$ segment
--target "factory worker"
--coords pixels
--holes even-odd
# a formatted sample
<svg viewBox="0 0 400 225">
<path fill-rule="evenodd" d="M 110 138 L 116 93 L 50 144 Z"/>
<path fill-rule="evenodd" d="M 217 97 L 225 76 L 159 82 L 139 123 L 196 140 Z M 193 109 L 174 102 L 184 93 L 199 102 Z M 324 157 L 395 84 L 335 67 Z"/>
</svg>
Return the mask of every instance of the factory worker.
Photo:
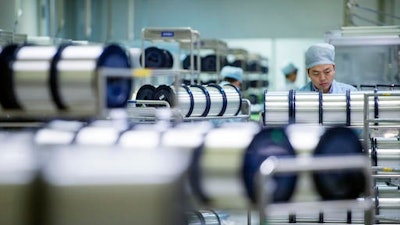
<svg viewBox="0 0 400 225">
<path fill-rule="evenodd" d="M 285 90 L 291 90 L 291 89 L 295 90 L 298 88 L 295 82 L 296 82 L 298 69 L 293 63 L 289 63 L 281 69 L 281 70 L 285 77 Z"/>
<path fill-rule="evenodd" d="M 240 88 L 242 81 L 243 73 L 243 69 L 238 67 L 228 66 L 224 66 L 221 70 L 221 72 L 220 73 L 223 80 L 220 84 L 221 86 L 225 84 L 231 84 L 235 86 L 240 89 Z"/>
<path fill-rule="evenodd" d="M 321 91 L 324 93 L 344 93 L 348 90 L 353 91 L 358 91 L 355 87 L 348 84 L 343 83 L 339 82 L 334 79 L 335 73 L 335 64 L 334 60 L 335 54 L 335 49 L 333 45 L 326 43 L 319 43 L 311 46 L 307 50 L 305 55 L 306 61 L 306 66 L 308 77 L 312 80 L 306 84 L 306 85 L 299 89 L 299 91 Z"/>
</svg>

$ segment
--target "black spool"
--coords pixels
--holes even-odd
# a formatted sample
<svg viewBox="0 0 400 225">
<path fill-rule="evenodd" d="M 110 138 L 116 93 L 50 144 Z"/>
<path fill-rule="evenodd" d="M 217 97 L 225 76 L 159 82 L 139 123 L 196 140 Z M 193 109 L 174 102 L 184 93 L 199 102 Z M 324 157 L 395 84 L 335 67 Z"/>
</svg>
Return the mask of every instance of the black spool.
<svg viewBox="0 0 400 225">
<path fill-rule="evenodd" d="M 165 101 L 169 103 L 171 107 L 174 107 L 175 105 L 175 93 L 173 89 L 170 86 L 166 85 L 159 85 L 156 89 L 154 95 L 154 100 L 161 100 Z"/>
<path fill-rule="evenodd" d="M 142 86 L 141 86 L 138 91 L 136 95 L 136 100 L 154 100 L 154 95 L 156 91 L 156 87 L 150 84 L 146 84 Z"/>
<path fill-rule="evenodd" d="M 248 61 L 246 65 L 246 71 L 251 72 L 258 72 L 260 70 L 260 66 L 258 62 L 259 61 L 253 60 L 249 61 Z"/>
<path fill-rule="evenodd" d="M 229 63 L 230 67 L 231 66 L 242 68 L 245 67 L 246 63 L 244 60 L 237 59 L 237 60 L 232 61 L 234 62 Z"/>
<path fill-rule="evenodd" d="M 190 60 L 191 56 L 189 55 L 187 55 L 182 62 L 182 68 L 185 69 L 191 69 L 190 65 L 191 66 Z M 194 61 L 193 66 L 194 64 L 194 70 L 198 70 L 198 64 L 197 66 L 198 62 L 197 64 L 198 56 L 196 55 L 195 54 L 193 59 Z"/>
<path fill-rule="evenodd" d="M 173 56 L 170 51 L 169 51 L 165 49 L 163 49 L 163 50 L 165 57 L 165 65 L 164 63 L 163 68 L 165 68 L 169 69 L 173 67 Z"/>
<path fill-rule="evenodd" d="M 255 177 L 258 172 L 261 165 L 264 161 L 271 156 L 274 156 L 280 158 L 291 158 L 295 157 L 295 152 L 283 128 L 265 128 L 255 135 L 245 152 L 242 173 L 247 194 L 254 204 L 256 202 Z M 273 179 L 276 183 L 276 187 L 272 196 L 272 202 L 285 202 L 290 199 L 294 191 L 297 179 L 297 174 L 284 174 L 274 175 Z"/>
<path fill-rule="evenodd" d="M 127 103 L 131 96 L 132 83 L 132 79 L 129 77 L 108 77 L 106 81 L 106 102 L 107 108 L 118 108 L 125 107 Z M 106 68 L 130 68 L 131 66 L 129 58 L 124 49 L 120 46 L 116 44 L 110 44 L 105 46 L 102 53 L 97 60 L 97 68 L 105 67 Z"/>
<path fill-rule="evenodd" d="M 266 66 L 261 66 L 261 68 L 260 69 L 263 74 L 267 74 L 269 72 L 269 68 Z"/>
<path fill-rule="evenodd" d="M 217 57 L 215 54 L 212 54 L 202 57 L 201 62 L 201 71 L 206 72 L 216 72 L 217 70 Z M 219 56 L 219 62 L 220 68 L 224 67 L 226 64 L 226 58 L 222 56 Z"/>
<path fill-rule="evenodd" d="M 173 57 L 171 53 L 167 50 L 158 48 L 159 47 L 157 47 L 152 46 L 145 49 L 144 54 L 145 68 L 153 68 L 157 69 L 162 68 L 172 68 L 173 64 Z M 140 65 L 143 66 L 142 64 L 142 60 L 140 60 Z M 141 54 L 140 59 L 143 57 Z"/>
<path fill-rule="evenodd" d="M 137 92 L 136 95 L 136 100 L 154 100 L 154 96 L 156 91 L 156 87 L 150 84 L 146 84 L 142 86 L 141 86 Z M 135 105 L 138 107 L 142 106 L 143 105 L 139 103 Z"/>
<path fill-rule="evenodd" d="M 356 199 L 364 190 L 366 185 L 366 179 L 363 173 L 360 169 L 347 169 L 343 170 L 339 170 L 322 172 L 313 172 L 313 178 L 316 188 L 322 199 L 327 200 Z M 363 155 L 363 148 L 355 132 L 349 128 L 343 127 L 333 127 L 326 130 L 326 131 L 321 137 L 318 144 L 315 149 L 314 154 L 315 157 L 333 156 Z"/>
</svg>

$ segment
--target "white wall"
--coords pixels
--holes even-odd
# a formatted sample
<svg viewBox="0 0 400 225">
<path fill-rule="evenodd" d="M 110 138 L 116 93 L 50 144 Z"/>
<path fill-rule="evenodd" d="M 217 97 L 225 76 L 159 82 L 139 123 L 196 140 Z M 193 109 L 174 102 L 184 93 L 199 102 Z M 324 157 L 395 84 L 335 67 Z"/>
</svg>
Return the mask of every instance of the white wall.
<svg viewBox="0 0 400 225">
<path fill-rule="evenodd" d="M 137 20 L 135 22 L 135 34 L 139 34 L 141 27 L 164 26 L 189 26 L 200 31 L 202 36 L 206 38 L 294 38 L 310 38 L 322 36 L 326 30 L 334 29 L 341 26 L 343 19 L 343 12 L 344 0 L 295 0 L 210 0 L 192 1 L 184 0 L 135 0 L 135 12 Z"/>
</svg>

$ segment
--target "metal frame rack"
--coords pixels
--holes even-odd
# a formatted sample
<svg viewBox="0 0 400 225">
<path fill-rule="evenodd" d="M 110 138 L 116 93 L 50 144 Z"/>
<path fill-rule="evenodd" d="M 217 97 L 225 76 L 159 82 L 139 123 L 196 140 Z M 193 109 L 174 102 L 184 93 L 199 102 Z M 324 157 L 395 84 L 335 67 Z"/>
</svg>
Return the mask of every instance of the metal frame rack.
<svg viewBox="0 0 400 225">
<path fill-rule="evenodd" d="M 268 221 L 269 215 L 274 214 L 296 212 L 300 213 L 309 210 L 322 210 L 325 212 L 347 209 L 360 209 L 364 211 L 364 225 L 372 225 L 374 222 L 374 211 L 372 197 L 372 185 L 370 165 L 367 157 L 361 156 L 348 156 L 322 157 L 316 158 L 305 156 L 306 157 L 288 158 L 284 158 L 278 159 L 274 157 L 270 157 L 263 162 L 260 168 L 260 173 L 257 180 L 257 187 L 259 202 L 258 207 L 261 224 Z M 320 171 L 335 171 L 345 169 L 361 169 L 366 179 L 366 183 L 363 198 L 344 200 L 314 201 L 281 203 L 272 203 L 269 194 L 267 194 L 267 188 L 273 186 L 272 179 L 273 176 L 280 173 L 294 173 Z"/>
<path fill-rule="evenodd" d="M 374 93 L 364 93 L 364 107 L 363 121 L 364 121 L 363 125 L 364 145 L 367 150 L 370 146 L 369 138 L 370 132 L 369 132 L 371 127 L 377 127 L 375 126 L 377 125 L 371 126 L 371 123 L 377 124 L 380 123 L 387 123 L 385 124 L 395 123 L 400 124 L 400 119 L 392 118 L 373 118 L 373 119 L 368 116 L 370 116 L 369 107 L 368 108 L 369 104 L 370 97 L 374 97 L 376 100 L 376 97 L 383 96 L 400 96 L 400 93 L 380 92 L 378 92 Z"/>
<path fill-rule="evenodd" d="M 194 62 L 194 54 L 195 50 L 199 54 L 200 49 L 211 49 L 215 51 L 218 57 L 227 51 L 227 45 L 222 41 L 213 39 L 205 40 L 201 40 L 199 32 L 188 27 L 179 27 L 175 28 L 169 27 L 163 28 L 157 27 L 159 28 L 146 28 L 142 29 L 142 36 L 141 49 L 143 53 L 140 59 L 142 63 L 142 69 L 146 70 L 145 53 L 145 42 L 149 40 L 153 45 L 157 42 L 177 42 L 179 45 L 179 52 L 183 49 L 189 49 L 191 66 L 189 70 L 183 69 L 175 69 L 176 67 L 169 69 L 152 69 L 148 70 L 148 77 L 152 76 L 159 77 L 174 76 L 174 83 L 173 87 L 175 91 L 179 91 L 181 87 L 181 83 L 180 80 L 184 74 L 189 73 L 191 76 L 191 84 L 194 84 L 194 76 L 196 72 L 199 79 L 200 72 L 199 68 L 195 71 Z M 165 104 L 165 100 L 159 102 L 173 111 L 173 115 L 184 121 L 214 119 L 230 119 L 234 118 L 239 119 L 248 119 L 250 116 L 250 105 L 248 100 L 240 98 L 238 105 L 247 105 L 249 110 L 242 115 L 234 116 L 223 115 L 221 116 L 205 116 L 195 117 L 179 115 L 179 110 L 175 110 L 173 105 Z M 145 106 L 144 108 L 132 107 L 129 109 L 135 111 L 139 109 L 137 112 L 132 113 L 134 119 L 149 121 L 154 121 L 157 119 L 154 105 L 157 105 L 158 100 L 142 100 L 139 102 Z M 128 102 L 134 105 L 139 104 L 134 100 Z M 193 108 L 194 103 L 192 100 L 190 108 Z M 189 95 L 192 95 L 191 90 L 187 90 Z M 200 65 L 199 57 L 197 57 L 197 63 Z M 217 67 L 220 66 L 218 60 L 217 61 Z M 179 100 L 175 99 L 177 103 L 179 106 Z M 224 90 L 220 92 L 223 94 Z M 176 98 L 178 94 L 175 95 Z"/>
<path fill-rule="evenodd" d="M 200 40 L 200 35 L 198 31 L 193 29 L 189 27 L 167 27 L 165 28 L 157 27 L 154 28 L 143 28 L 142 31 L 141 49 L 143 53 L 145 46 L 145 41 L 149 41 L 153 43 L 157 41 L 162 42 L 176 42 L 187 45 L 190 50 L 190 57 L 191 65 L 193 65 L 194 59 L 194 51 L 199 52 L 200 46 L 194 44 Z M 193 75 L 196 73 L 193 66 L 189 71 L 185 70 L 174 70 L 172 71 L 168 70 L 169 72 L 178 73 L 178 74 L 186 72 L 190 72 L 193 84 Z M 145 54 L 142 54 L 141 59 L 142 67 L 146 69 L 145 60 Z M 164 70 L 156 70 L 152 73 L 161 75 L 167 72 Z"/>
<path fill-rule="evenodd" d="M 371 129 L 385 128 L 390 127 L 395 127 L 400 129 L 400 119 L 394 118 L 380 118 L 375 111 L 375 118 L 370 118 L 369 106 L 369 102 L 372 98 L 376 101 L 379 96 L 400 96 L 400 93 L 382 92 L 377 92 L 373 93 L 364 93 L 364 112 L 363 119 L 364 117 L 363 130 L 363 135 L 364 146 L 367 152 L 372 149 L 371 138 Z M 375 190 L 377 187 L 377 180 L 382 179 L 400 179 L 400 173 L 398 168 L 385 167 L 379 166 L 372 166 L 372 177 L 374 182 Z M 378 208 L 380 204 L 379 199 L 378 193 L 375 193 L 375 207 L 377 207 L 375 217 L 377 221 L 381 222 L 381 220 L 395 222 L 400 222 L 400 217 L 391 217 L 383 215 L 379 215 L 378 212 L 379 212 Z M 379 172 L 390 172 L 387 174 L 379 174 Z M 371 156 L 371 161 L 373 161 L 372 158 Z"/>
<path fill-rule="evenodd" d="M 220 62 L 221 56 L 227 55 L 228 51 L 228 47 L 227 43 L 221 40 L 215 39 L 201 39 L 201 40 L 195 43 L 194 43 L 196 47 L 201 48 L 198 50 L 212 50 L 215 52 L 216 58 L 216 72 L 214 72 L 218 75 L 217 78 L 217 82 L 221 81 L 220 80 L 219 72 L 220 72 L 222 66 L 221 66 Z M 199 73 L 200 75 L 201 67 L 201 62 L 200 57 L 197 57 L 197 65 Z M 181 48 L 186 49 L 190 49 L 190 46 L 186 43 L 181 43 Z M 193 67 L 193 65 L 191 62 L 191 67 Z M 197 77 L 198 82 L 199 81 L 199 77 Z"/>
</svg>

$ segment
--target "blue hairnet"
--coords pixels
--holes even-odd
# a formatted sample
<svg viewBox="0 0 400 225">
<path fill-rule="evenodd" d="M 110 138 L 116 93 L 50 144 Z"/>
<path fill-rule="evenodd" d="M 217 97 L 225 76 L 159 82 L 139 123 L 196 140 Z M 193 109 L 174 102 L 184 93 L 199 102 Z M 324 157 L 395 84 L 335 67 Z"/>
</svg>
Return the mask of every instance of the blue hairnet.
<svg viewBox="0 0 400 225">
<path fill-rule="evenodd" d="M 294 63 L 289 63 L 289 64 L 282 68 L 281 70 L 284 75 L 287 76 L 291 74 L 296 71 L 297 71 L 297 68 L 292 64 Z"/>
<path fill-rule="evenodd" d="M 335 65 L 334 61 L 335 55 L 335 49 L 333 45 L 326 43 L 318 43 L 320 44 L 311 45 L 313 46 L 309 47 L 305 54 L 306 58 L 306 69 L 308 69 L 314 66 L 324 64 L 331 64 Z"/>
<path fill-rule="evenodd" d="M 243 70 L 242 68 L 230 66 L 224 66 L 221 70 L 221 76 L 224 78 L 230 78 L 240 81 L 238 82 L 242 82 Z"/>
</svg>

